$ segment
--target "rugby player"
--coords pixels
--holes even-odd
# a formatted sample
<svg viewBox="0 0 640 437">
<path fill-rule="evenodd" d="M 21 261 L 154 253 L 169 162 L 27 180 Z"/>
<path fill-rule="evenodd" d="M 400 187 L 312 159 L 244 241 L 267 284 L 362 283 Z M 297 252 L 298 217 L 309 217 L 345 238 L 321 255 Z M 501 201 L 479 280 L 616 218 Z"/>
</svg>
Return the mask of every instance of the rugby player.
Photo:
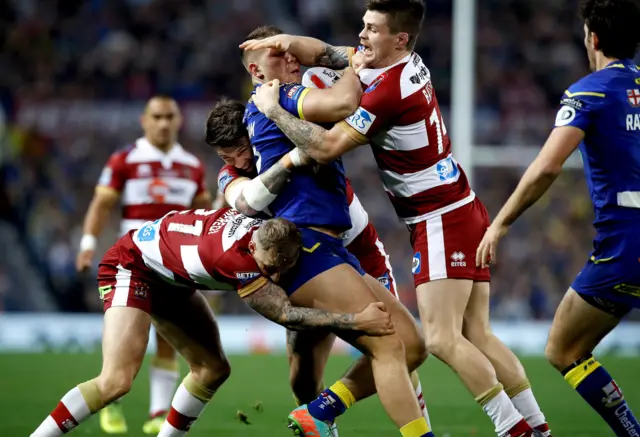
<svg viewBox="0 0 640 437">
<path fill-rule="evenodd" d="M 368 302 L 382 301 L 392 315 L 397 331 L 396 335 L 377 338 L 363 336 L 341 335 L 344 339 L 361 350 L 365 357 L 353 366 L 345 376 L 326 390 L 321 403 L 305 405 L 290 415 L 290 425 L 297 433 L 304 432 L 327 436 L 335 414 L 341 413 L 358 400 L 377 392 L 386 411 L 404 436 L 432 436 L 415 395 L 408 370 L 412 371 L 424 361 L 427 353 L 418 327 L 408 311 L 374 278 L 364 273 L 355 257 L 344 248 L 341 237 L 352 226 L 347 202 L 344 170 L 340 159 L 318 168 L 318 173 L 306 171 L 291 171 L 291 181 L 268 207 L 274 216 L 287 218 L 298 225 L 303 236 L 303 249 L 299 263 L 282 281 L 283 286 L 294 303 L 338 311 L 351 311 L 366 306 Z M 338 116 L 322 96 L 333 93 L 334 89 L 325 90 L 304 88 L 300 84 L 300 63 L 290 54 L 270 49 L 243 53 L 243 62 L 257 89 L 268 80 L 277 79 L 288 83 L 277 90 L 290 111 L 306 119 L 308 104 L 316 119 L 326 122 L 336 121 Z M 265 117 L 249 100 L 244 120 L 256 158 L 256 169 L 260 175 L 284 156 L 296 157 L 289 153 L 295 147 L 271 120 Z M 359 80 L 352 69 L 348 69 L 335 86 L 341 89 L 352 87 L 360 95 Z M 263 38 L 281 31 L 270 26 L 253 31 L 248 39 Z M 309 416 L 307 407 L 315 411 L 315 416 Z M 338 100 L 345 98 L 344 91 L 340 91 Z"/>
<path fill-rule="evenodd" d="M 251 184 L 258 183 L 251 178 L 256 177 L 254 158 L 247 131 L 242 122 L 245 108 L 241 102 L 223 99 L 214 105 L 207 118 L 206 137 L 205 141 L 214 148 L 225 163 L 219 173 L 218 188 L 224 193 L 226 202 L 244 214 L 256 215 L 255 202 L 260 202 L 263 210 L 276 198 L 272 193 L 277 193 L 290 174 L 282 171 L 280 183 L 273 177 L 271 185 L 267 185 L 266 203 L 251 197 L 250 206 L 243 190 L 252 193 Z M 358 260 L 363 270 L 380 282 L 398 299 L 397 291 L 390 261 L 376 230 L 347 179 L 346 181 L 347 197 L 352 226 L 346 233 L 343 244 Z M 292 336 L 310 336 L 314 333 L 299 333 L 288 331 L 288 345 L 287 349 L 290 365 L 290 382 L 296 401 L 300 405 L 310 402 L 317 397 L 324 387 L 322 380 L 325 366 L 335 339 L 334 335 L 323 335 L 322 341 L 302 342 Z M 303 85 L 307 87 L 327 88 L 337 80 L 339 75 L 309 70 L 303 76 Z M 431 428 L 418 374 L 414 371 L 411 376 L 419 403 L 429 426 Z M 333 436 L 337 437 L 337 429 L 332 427 Z"/>
<path fill-rule="evenodd" d="M 562 97 L 554 128 L 538 156 L 526 171 L 516 189 L 491 224 L 477 250 L 476 263 L 483 267 L 496 260 L 496 246 L 517 218 L 544 194 L 559 174 L 566 159 L 578 148 L 582 157 L 586 178 L 595 213 L 594 227 L 597 233 L 593 243 L 594 250 L 562 300 L 554 317 L 545 352 L 550 363 L 561 372 L 564 378 L 607 423 L 617 436 L 640 436 L 640 426 L 627 404 L 620 388 L 610 374 L 592 355 L 593 350 L 633 307 L 640 308 L 640 69 L 632 62 L 640 43 L 640 34 L 636 28 L 640 15 L 640 3 L 636 0 L 584 0 L 580 6 L 584 24 L 584 41 L 592 73 L 570 86 Z"/>
<path fill-rule="evenodd" d="M 429 71 L 413 50 L 424 14 L 424 3 L 418 0 L 371 0 L 367 2 L 360 39 L 366 67 L 358 74 L 365 88 L 359 108 L 355 113 L 329 130 L 291 116 L 277 101 L 282 98 L 272 83 L 257 89 L 254 102 L 303 152 L 320 163 L 330 162 L 353 148 L 370 143 L 379 166 L 383 183 L 398 216 L 409 226 L 414 250 L 413 270 L 419 308 L 428 350 L 450 366 L 459 376 L 493 422 L 497 436 L 526 436 L 536 434 L 550 436 L 549 427 L 534 397 L 523 367 L 513 353 L 493 335 L 489 322 L 490 271 L 475 266 L 471 260 L 489 222 L 486 209 L 470 188 L 464 172 L 451 153 L 451 146 L 432 85 Z M 278 35 L 267 40 L 247 42 L 240 47 L 250 50 L 281 50 L 293 54 L 304 64 L 345 68 L 354 52 L 352 48 L 331 46 L 312 38 Z"/>
<path fill-rule="evenodd" d="M 188 208 L 211 208 L 211 196 L 205 185 L 204 167 L 197 157 L 185 150 L 176 140 L 182 123 L 182 117 L 177 103 L 171 97 L 159 95 L 151 98 L 147 103 L 139 121 L 145 134 L 128 147 L 113 154 L 102 172 L 84 221 L 83 232 L 76 264 L 78 271 L 85 271 L 91 267 L 98 239 L 114 206 L 120 201 L 122 212 L 120 236 L 149 220 L 154 220 L 173 210 L 184 210 Z M 149 419 L 143 426 L 143 433 L 156 435 L 166 417 L 180 374 L 176 353 L 166 340 L 156 333 L 157 349 L 150 367 L 150 394 Z M 104 432 L 111 434 L 127 433 L 127 424 L 121 407 L 117 402 L 100 411 L 100 425 Z"/>
<path fill-rule="evenodd" d="M 336 313 L 292 306 L 285 292 L 272 282 L 296 264 L 302 239 L 299 231 L 293 223 L 281 218 L 265 221 L 244 216 L 229 207 L 218 210 L 197 210 L 175 211 L 126 234 L 107 252 L 100 265 L 98 276 L 99 289 L 104 303 L 103 366 L 100 374 L 95 378 L 80 384 L 65 395 L 57 406 L 31 436 L 36 437 L 55 437 L 67 433 L 91 415 L 128 392 L 143 360 L 152 321 L 161 334 L 179 351 L 191 369 L 174 396 L 168 415 L 159 433 L 159 437 L 180 437 L 185 435 L 217 390 L 230 375 L 230 366 L 222 349 L 217 325 L 212 312 L 198 289 L 234 288 L 247 304 L 263 316 L 290 329 L 319 328 L 342 331 L 351 329 L 355 335 L 394 335 L 393 321 L 381 302 L 372 303 L 357 314 Z"/>
</svg>

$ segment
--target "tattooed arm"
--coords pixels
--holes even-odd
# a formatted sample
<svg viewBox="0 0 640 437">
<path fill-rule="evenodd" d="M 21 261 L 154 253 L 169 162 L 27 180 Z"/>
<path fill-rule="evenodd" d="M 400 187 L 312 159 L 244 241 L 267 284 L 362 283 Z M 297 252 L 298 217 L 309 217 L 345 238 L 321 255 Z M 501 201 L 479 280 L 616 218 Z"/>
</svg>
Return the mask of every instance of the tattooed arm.
<svg viewBox="0 0 640 437">
<path fill-rule="evenodd" d="M 327 130 L 313 123 L 296 118 L 283 109 L 278 103 L 267 108 L 265 114 L 269 119 L 273 120 L 282 131 L 297 147 L 319 163 L 324 164 L 331 162 L 345 153 L 365 143 L 354 140 L 338 123 L 331 130 Z"/>
<path fill-rule="evenodd" d="M 252 179 L 246 178 L 239 178 L 230 183 L 225 190 L 225 198 L 228 204 L 245 215 L 252 216 L 263 210 L 276 199 L 277 196 L 287 182 L 292 164 L 288 155 L 285 155 L 269 169 L 262 174 Z"/>
<path fill-rule="evenodd" d="M 362 331 L 369 335 L 385 335 L 392 334 L 394 329 L 389 316 L 382 303 L 378 302 L 370 304 L 362 311 L 356 314 L 347 314 L 333 313 L 322 310 L 292 306 L 284 290 L 269 280 L 263 287 L 245 297 L 244 301 L 253 309 L 264 317 L 289 329 L 296 330 L 304 329 L 321 328 L 336 330 L 349 330 Z"/>
</svg>

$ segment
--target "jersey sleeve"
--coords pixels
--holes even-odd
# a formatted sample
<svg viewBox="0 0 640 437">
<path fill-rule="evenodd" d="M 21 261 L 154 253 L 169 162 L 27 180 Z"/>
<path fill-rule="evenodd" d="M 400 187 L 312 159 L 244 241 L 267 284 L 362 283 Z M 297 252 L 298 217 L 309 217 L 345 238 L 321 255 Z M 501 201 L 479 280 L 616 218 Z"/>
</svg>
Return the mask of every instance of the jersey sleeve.
<svg viewBox="0 0 640 437">
<path fill-rule="evenodd" d="M 580 129 L 586 132 L 595 119 L 595 115 L 602 107 L 606 101 L 606 94 L 602 87 L 588 80 L 581 80 L 570 87 L 565 92 L 560 101 L 561 106 L 557 113 L 555 121 L 555 127 L 572 126 Z"/>
<path fill-rule="evenodd" d="M 222 257 L 218 262 L 216 267 L 219 273 L 225 277 L 231 285 L 233 285 L 240 297 L 244 298 L 257 291 L 267 284 L 268 280 L 261 273 L 255 261 L 251 255 L 243 251 L 232 248 L 226 251 Z"/>
<path fill-rule="evenodd" d="M 280 105 L 287 111 L 296 117 L 304 120 L 303 107 L 303 102 L 305 97 L 310 90 L 310 89 L 300 84 L 290 83 L 280 85 Z"/>
<path fill-rule="evenodd" d="M 241 176 L 237 168 L 230 165 L 226 164 L 221 169 L 218 176 L 218 189 L 224 194 L 228 186 L 235 180 Z"/>
<path fill-rule="evenodd" d="M 393 80 L 383 73 L 370 84 L 364 92 L 360 103 L 360 107 L 350 116 L 344 120 L 338 123 L 354 141 L 360 144 L 364 144 L 368 143 L 370 138 L 376 135 L 391 119 L 394 115 L 394 113 L 402 104 L 399 91 L 399 86 Z"/>
<path fill-rule="evenodd" d="M 127 178 L 126 165 L 125 158 L 126 160 L 126 152 L 117 152 L 112 155 L 103 169 L 98 181 L 97 186 L 106 188 L 121 192 L 123 189 Z"/>
</svg>

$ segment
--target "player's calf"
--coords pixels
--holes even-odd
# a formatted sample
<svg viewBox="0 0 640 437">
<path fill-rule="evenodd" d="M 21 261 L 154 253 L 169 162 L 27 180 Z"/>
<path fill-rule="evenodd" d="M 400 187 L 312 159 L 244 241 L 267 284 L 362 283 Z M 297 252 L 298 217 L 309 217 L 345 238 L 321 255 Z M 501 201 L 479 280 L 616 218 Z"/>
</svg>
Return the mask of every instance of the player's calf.
<svg viewBox="0 0 640 437">
<path fill-rule="evenodd" d="M 582 297 L 574 289 L 569 289 L 558 308 L 551 328 L 545 354 L 550 363 L 561 372 L 565 379 L 596 412 L 604 419 L 617 436 L 640 436 L 640 424 L 629 408 L 620 388 L 610 374 L 592 355 L 593 348 L 620 322 L 621 315 L 617 313 L 615 304 L 606 307 L 613 313 L 608 313 L 596 306 L 600 302 L 591 302 L 588 296 Z"/>
<path fill-rule="evenodd" d="M 150 388 L 149 418 L 152 419 L 166 415 L 169 409 L 174 392 L 180 376 L 177 355 L 172 346 L 156 331 L 156 353 L 149 368 Z"/>
</svg>

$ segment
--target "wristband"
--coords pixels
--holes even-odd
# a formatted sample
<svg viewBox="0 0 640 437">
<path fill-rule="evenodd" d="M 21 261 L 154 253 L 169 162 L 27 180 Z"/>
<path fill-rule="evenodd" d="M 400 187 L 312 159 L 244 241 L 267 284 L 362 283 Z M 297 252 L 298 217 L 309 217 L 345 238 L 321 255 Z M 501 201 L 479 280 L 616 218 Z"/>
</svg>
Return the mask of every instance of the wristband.
<svg viewBox="0 0 640 437">
<path fill-rule="evenodd" d="M 94 235 L 88 234 L 84 234 L 81 239 L 80 242 L 80 250 L 81 252 L 88 251 L 95 251 L 97 244 L 97 239 Z"/>
<path fill-rule="evenodd" d="M 302 166 L 301 158 L 299 149 L 297 147 L 295 148 L 289 152 L 289 156 L 291 160 L 294 167 L 298 167 Z"/>
</svg>

